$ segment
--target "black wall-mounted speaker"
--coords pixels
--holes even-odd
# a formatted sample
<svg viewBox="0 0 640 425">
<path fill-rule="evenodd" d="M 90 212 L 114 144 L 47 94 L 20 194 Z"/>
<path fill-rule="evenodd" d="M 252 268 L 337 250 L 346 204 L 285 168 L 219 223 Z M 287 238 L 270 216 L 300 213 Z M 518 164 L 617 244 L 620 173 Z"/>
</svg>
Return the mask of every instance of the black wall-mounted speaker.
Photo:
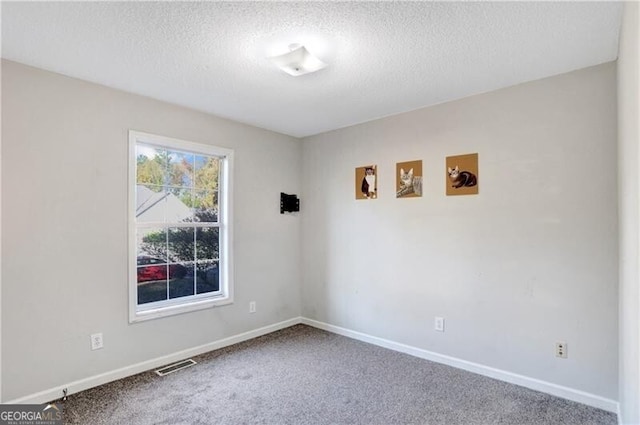
<svg viewBox="0 0 640 425">
<path fill-rule="evenodd" d="M 283 214 L 286 212 L 298 212 L 300 209 L 300 201 L 296 194 L 288 195 L 290 194 L 281 193 L 280 200 L 280 213 Z"/>
</svg>

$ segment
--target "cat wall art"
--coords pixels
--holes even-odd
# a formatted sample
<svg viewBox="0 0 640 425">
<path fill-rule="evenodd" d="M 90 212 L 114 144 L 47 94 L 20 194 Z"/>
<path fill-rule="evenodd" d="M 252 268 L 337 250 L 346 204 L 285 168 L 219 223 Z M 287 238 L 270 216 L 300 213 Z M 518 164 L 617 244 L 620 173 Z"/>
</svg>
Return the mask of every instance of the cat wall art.
<svg viewBox="0 0 640 425">
<path fill-rule="evenodd" d="M 446 195 L 461 195 L 478 194 L 478 153 L 446 157 Z"/>
<path fill-rule="evenodd" d="M 396 164 L 396 176 L 397 180 L 396 189 L 396 198 L 417 197 L 422 197 L 422 191 L 423 176 L 422 171 L 422 160 L 416 160 Z"/>
<path fill-rule="evenodd" d="M 358 167 L 355 171 L 355 180 L 356 190 L 355 194 L 356 200 L 363 199 L 377 199 L 377 165 L 368 165 L 370 166 Z"/>
</svg>

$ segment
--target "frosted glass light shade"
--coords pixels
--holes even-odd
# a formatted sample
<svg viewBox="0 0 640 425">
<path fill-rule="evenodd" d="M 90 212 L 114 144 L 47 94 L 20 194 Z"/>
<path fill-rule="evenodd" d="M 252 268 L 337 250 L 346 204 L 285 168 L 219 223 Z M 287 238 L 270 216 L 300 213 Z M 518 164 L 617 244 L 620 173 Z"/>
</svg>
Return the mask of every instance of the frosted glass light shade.
<svg viewBox="0 0 640 425">
<path fill-rule="evenodd" d="M 310 54 L 308 50 L 303 46 L 297 46 L 286 53 L 281 55 L 275 56 L 269 58 L 273 63 L 285 72 L 293 76 L 298 76 L 317 71 L 326 67 L 327 64 Z"/>
</svg>

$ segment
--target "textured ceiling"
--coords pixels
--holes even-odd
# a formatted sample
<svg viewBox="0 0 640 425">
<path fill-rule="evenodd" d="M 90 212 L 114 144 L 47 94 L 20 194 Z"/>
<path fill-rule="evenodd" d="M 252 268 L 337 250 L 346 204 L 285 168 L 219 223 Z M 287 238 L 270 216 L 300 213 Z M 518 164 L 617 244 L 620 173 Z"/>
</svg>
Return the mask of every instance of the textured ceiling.
<svg viewBox="0 0 640 425">
<path fill-rule="evenodd" d="M 622 3 L 572 2 L 292 2 L 2 2 L 2 57 L 48 70 L 174 103 L 294 136 L 301 137 L 577 69 L 616 60 Z M 274 67 L 266 57 L 283 51 L 290 43 L 300 43 L 330 65 L 325 70 L 295 78 Z"/>
</svg>

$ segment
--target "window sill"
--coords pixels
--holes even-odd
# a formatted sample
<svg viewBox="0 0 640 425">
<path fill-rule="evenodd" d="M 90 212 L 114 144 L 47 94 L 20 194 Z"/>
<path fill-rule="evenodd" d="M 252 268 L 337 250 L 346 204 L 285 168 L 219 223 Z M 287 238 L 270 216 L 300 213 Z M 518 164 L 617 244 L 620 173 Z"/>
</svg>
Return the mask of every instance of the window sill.
<svg viewBox="0 0 640 425">
<path fill-rule="evenodd" d="M 232 304 L 234 300 L 230 297 L 221 297 L 217 298 L 194 301 L 190 303 L 161 307 L 153 309 L 131 312 L 129 320 L 129 323 L 134 323 L 171 316 L 220 306 Z"/>
</svg>

